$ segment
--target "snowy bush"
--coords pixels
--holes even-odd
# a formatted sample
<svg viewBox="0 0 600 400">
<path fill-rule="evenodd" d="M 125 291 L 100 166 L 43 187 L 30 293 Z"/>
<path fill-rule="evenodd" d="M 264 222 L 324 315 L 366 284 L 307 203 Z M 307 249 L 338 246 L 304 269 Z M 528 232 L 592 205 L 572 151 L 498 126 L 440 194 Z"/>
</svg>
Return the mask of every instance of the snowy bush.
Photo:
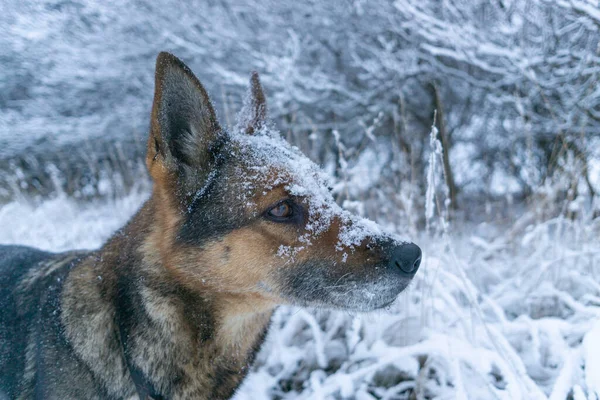
<svg viewBox="0 0 600 400">
<path fill-rule="evenodd" d="M 391 154 L 381 177 L 397 186 L 413 185 L 402 194 L 419 200 L 424 194 L 429 129 L 436 109 L 439 135 L 445 150 L 447 176 L 454 208 L 476 195 L 530 195 L 546 183 L 585 197 L 598 191 L 600 108 L 598 91 L 600 22 L 597 6 L 590 0 L 494 0 L 442 2 L 430 0 L 385 0 L 374 5 L 362 0 L 335 1 L 189 1 L 184 8 L 176 1 L 124 0 L 115 4 L 89 0 L 49 1 L 6 1 L 0 19 L 0 59 L 4 60 L 0 81 L 0 168 L 22 169 L 29 192 L 47 194 L 54 190 L 46 165 L 55 163 L 69 179 L 68 193 L 103 179 L 96 169 L 131 168 L 118 160 L 142 159 L 153 84 L 154 59 L 159 50 L 170 50 L 185 60 L 205 83 L 225 123 L 232 125 L 250 70 L 258 70 L 267 91 L 270 113 L 282 132 L 318 163 L 335 165 L 360 159 L 364 151 L 380 152 L 383 145 Z M 2 175 L 2 199 L 13 196 L 6 177 Z M 120 151 L 113 147 L 114 140 L 120 143 Z"/>
</svg>

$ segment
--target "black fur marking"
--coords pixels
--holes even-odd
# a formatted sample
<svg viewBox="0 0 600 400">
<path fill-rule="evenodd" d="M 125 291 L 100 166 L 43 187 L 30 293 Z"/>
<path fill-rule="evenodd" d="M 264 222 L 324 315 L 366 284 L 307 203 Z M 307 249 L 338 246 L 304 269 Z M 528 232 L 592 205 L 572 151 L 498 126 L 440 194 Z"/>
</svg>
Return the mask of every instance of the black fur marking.
<svg viewBox="0 0 600 400">
<path fill-rule="evenodd" d="M 211 172 L 206 174 L 208 177 L 206 181 L 197 183 L 202 187 L 197 188 L 197 191 L 188 207 L 188 213 L 192 213 L 205 199 L 208 196 L 213 192 L 217 179 L 222 173 L 223 167 L 229 159 L 229 153 L 222 150 L 230 143 L 230 137 L 226 132 L 222 132 L 213 143 L 209 146 L 209 152 L 212 162 L 210 165 Z"/>
<path fill-rule="evenodd" d="M 162 150 L 159 145 L 157 138 L 153 138 L 155 150 L 155 153 L 153 157 L 153 162 L 157 158 L 160 153 L 161 155 Z M 164 157 L 164 154 L 163 155 Z"/>
<path fill-rule="evenodd" d="M 197 207 L 189 216 L 181 228 L 177 236 L 178 241 L 190 245 L 201 245 L 211 240 L 215 240 L 226 235 L 228 233 L 245 225 L 245 221 L 241 220 L 239 216 L 232 214 L 227 205 L 220 203 L 216 198 L 214 201 L 201 207 Z M 212 200 L 214 196 L 209 196 L 208 199 Z"/>
<path fill-rule="evenodd" d="M 118 327 L 118 333 L 122 351 L 128 370 L 137 390 L 140 399 L 145 399 L 149 396 L 154 399 L 161 400 L 164 398 L 156 391 L 153 384 L 131 360 L 132 356 L 129 344 L 130 334 L 134 331 L 136 322 L 133 317 L 144 313 L 140 306 L 142 300 L 137 292 L 130 287 L 136 283 L 120 275 L 117 285 L 117 296 L 116 319 Z M 138 330 L 141 327 L 137 326 Z"/>
<path fill-rule="evenodd" d="M 79 360 L 65 336 L 60 317 L 62 312 L 61 297 L 64 283 L 71 270 L 79 261 L 74 253 L 54 254 L 20 246 L 0 246 L 0 355 L 0 394 L 10 398 L 22 397 L 39 399 L 58 398 L 87 398 L 90 389 L 99 394 L 106 394 L 102 387 L 97 384 L 87 367 Z M 78 385 L 65 385 L 60 383 L 63 376 L 77 376 Z"/>
<path fill-rule="evenodd" d="M 207 241 L 217 239 L 232 231 L 248 224 L 251 220 L 241 212 L 242 205 L 235 195 L 228 192 L 231 188 L 228 184 L 230 179 L 236 179 L 232 175 L 232 171 L 229 167 L 230 153 L 227 149 L 231 139 L 225 134 L 210 147 L 214 158 L 214 165 L 209 179 L 196 195 L 188 208 L 186 218 L 177 235 L 178 242 L 189 245 L 201 245 Z"/>
<path fill-rule="evenodd" d="M 25 357 L 27 341 L 28 324 L 35 313 L 34 303 L 29 302 L 18 307 L 16 297 L 13 291 L 22 278 L 26 274 L 40 262 L 53 256 L 52 254 L 22 246 L 0 246 L 0 382 L 0 397 L 15 398 L 21 390 L 20 386 L 21 374 L 25 367 Z"/>
</svg>

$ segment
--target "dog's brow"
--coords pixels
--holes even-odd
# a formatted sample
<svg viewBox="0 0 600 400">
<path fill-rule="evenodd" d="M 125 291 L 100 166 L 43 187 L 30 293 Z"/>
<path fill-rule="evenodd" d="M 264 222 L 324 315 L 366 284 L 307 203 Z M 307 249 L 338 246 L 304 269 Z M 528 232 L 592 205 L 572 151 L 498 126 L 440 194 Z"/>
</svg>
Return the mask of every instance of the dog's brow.
<svg viewBox="0 0 600 400">
<path fill-rule="evenodd" d="M 291 197 L 285 187 L 289 184 L 286 182 L 282 182 L 271 188 L 266 188 L 261 191 L 259 190 L 257 194 L 257 205 L 261 208 L 265 208 L 272 205 L 276 202 L 282 200 L 282 199 Z"/>
</svg>

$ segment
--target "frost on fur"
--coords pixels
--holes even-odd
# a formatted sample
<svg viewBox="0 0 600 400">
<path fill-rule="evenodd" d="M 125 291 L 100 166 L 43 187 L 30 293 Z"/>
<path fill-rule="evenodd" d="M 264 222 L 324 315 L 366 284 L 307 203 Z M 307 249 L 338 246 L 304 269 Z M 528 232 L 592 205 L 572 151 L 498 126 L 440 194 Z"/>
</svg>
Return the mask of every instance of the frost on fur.
<svg viewBox="0 0 600 400">
<path fill-rule="evenodd" d="M 300 152 L 298 148 L 291 145 L 281 137 L 277 131 L 265 126 L 249 135 L 240 130 L 240 124 L 232 136 L 235 157 L 242 157 L 246 163 L 246 168 L 252 173 L 243 177 L 242 181 L 251 183 L 248 188 L 264 187 L 266 189 L 271 189 L 282 184 L 291 196 L 296 196 L 303 199 L 308 209 L 308 217 L 305 227 L 306 233 L 299 238 L 303 245 L 292 248 L 283 245 L 277 253 L 282 256 L 291 256 L 308 246 L 331 226 L 335 217 L 342 223 L 335 250 L 341 251 L 345 248 L 353 249 L 367 239 L 392 238 L 399 244 L 409 241 L 386 231 L 373 221 L 354 215 L 343 209 L 336 203 L 330 190 L 333 184 L 332 180 L 322 169 Z M 279 171 L 277 177 L 273 179 L 269 177 L 273 170 Z M 245 172 L 240 170 L 241 175 Z"/>
</svg>

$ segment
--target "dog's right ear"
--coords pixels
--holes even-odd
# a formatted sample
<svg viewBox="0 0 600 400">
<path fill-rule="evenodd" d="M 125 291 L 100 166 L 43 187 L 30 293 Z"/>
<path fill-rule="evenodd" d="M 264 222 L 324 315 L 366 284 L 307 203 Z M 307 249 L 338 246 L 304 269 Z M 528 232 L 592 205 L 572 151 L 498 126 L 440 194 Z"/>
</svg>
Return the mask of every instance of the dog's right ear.
<svg viewBox="0 0 600 400">
<path fill-rule="evenodd" d="M 151 127 L 146 162 L 151 175 L 156 182 L 177 183 L 176 190 L 185 197 L 202 187 L 213 166 L 215 156 L 211 150 L 221 133 L 215 112 L 206 91 L 200 82 L 185 64 L 170 53 L 161 52 L 156 60 L 155 91 L 151 117 Z"/>
<path fill-rule="evenodd" d="M 259 78 L 258 74 L 255 70 L 251 75 L 250 84 L 242 109 L 238 115 L 237 119 L 238 119 L 236 130 L 251 135 L 260 130 L 265 124 L 267 111 L 266 100 Z"/>
</svg>

